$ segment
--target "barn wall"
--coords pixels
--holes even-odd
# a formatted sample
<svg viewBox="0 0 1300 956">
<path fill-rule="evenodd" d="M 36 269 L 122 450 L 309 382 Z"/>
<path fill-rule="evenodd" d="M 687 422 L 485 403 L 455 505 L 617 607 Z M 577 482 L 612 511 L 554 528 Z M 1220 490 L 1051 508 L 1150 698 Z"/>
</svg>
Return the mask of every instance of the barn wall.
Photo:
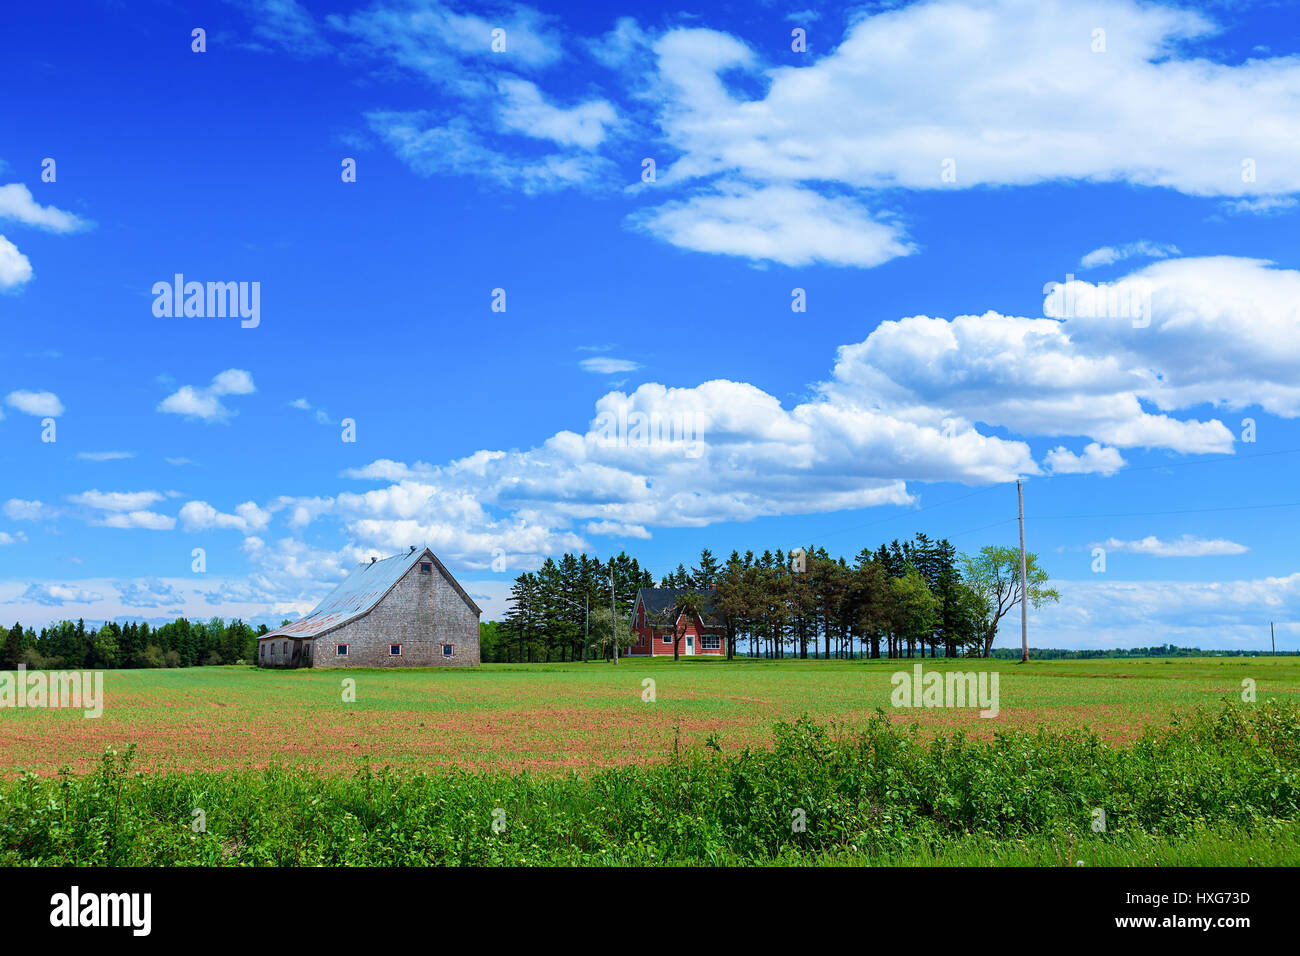
<svg viewBox="0 0 1300 956">
<path fill-rule="evenodd" d="M 476 666 L 480 665 L 479 618 L 435 566 L 429 574 L 421 572 L 417 561 L 369 614 L 315 639 L 313 667 L 363 667 Z M 350 654 L 345 657 L 337 657 L 336 646 L 341 643 L 350 644 Z M 402 644 L 402 656 L 389 656 L 389 644 Z M 442 644 L 452 644 L 453 650 L 450 659 L 442 656 Z"/>
</svg>

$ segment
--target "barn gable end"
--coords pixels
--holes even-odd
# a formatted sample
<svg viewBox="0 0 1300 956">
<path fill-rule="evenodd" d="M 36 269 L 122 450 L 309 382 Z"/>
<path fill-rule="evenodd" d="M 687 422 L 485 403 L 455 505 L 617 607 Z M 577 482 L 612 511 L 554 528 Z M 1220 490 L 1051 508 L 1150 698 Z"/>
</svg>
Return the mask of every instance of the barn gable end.
<svg viewBox="0 0 1300 956">
<path fill-rule="evenodd" d="M 428 548 L 360 566 L 306 617 L 260 637 L 258 662 L 267 666 L 358 667 L 477 666 L 480 662 L 478 629 L 480 609 Z M 340 645 L 348 650 L 339 654 Z"/>
</svg>

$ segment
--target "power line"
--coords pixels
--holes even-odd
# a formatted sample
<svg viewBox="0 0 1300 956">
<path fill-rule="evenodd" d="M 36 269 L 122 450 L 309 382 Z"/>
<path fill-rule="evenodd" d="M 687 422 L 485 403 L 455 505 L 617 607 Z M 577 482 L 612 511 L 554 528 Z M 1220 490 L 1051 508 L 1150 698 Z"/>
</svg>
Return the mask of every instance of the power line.
<svg viewBox="0 0 1300 956">
<path fill-rule="evenodd" d="M 1067 515 L 1039 515 L 1035 516 L 1038 520 L 1103 518 L 1194 514 L 1218 512 L 1280 508 L 1300 507 L 1300 502 L 1230 506 L 1213 508 L 1169 510 L 1137 512 L 1103 513 Z"/>
<path fill-rule="evenodd" d="M 1247 455 L 1230 455 L 1214 458 L 1176 462 L 1169 462 L 1153 465 L 1131 467 L 1125 466 L 1115 472 L 1114 476 L 1122 475 L 1152 470 L 1159 470 L 1192 466 L 1240 462 L 1276 456 L 1300 453 L 1300 447 Z M 1095 472 L 1051 474 L 1039 476 L 1030 476 L 1031 479 L 1045 481 L 1080 478 L 1095 477 Z"/>
</svg>

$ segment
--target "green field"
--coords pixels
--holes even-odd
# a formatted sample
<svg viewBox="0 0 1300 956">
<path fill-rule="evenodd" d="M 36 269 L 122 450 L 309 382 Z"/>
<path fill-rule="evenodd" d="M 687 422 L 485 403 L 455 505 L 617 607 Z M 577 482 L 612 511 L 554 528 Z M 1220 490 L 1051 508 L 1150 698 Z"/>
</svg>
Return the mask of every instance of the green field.
<svg viewBox="0 0 1300 956">
<path fill-rule="evenodd" d="M 985 720 L 972 708 L 894 708 L 890 675 L 917 662 L 641 662 L 485 667 L 474 670 L 275 671 L 233 667 L 108 672 L 103 715 L 92 720 L 73 710 L 0 709 L 4 778 L 0 785 L 0 864 L 215 865 L 1135 865 L 1297 865 L 1300 859 L 1300 663 L 1290 657 L 1064 662 L 950 661 L 933 669 L 995 670 L 999 676 L 999 715 Z M 344 680 L 355 680 L 355 701 L 344 701 Z M 1256 700 L 1242 700 L 1243 682 L 1254 682 Z"/>
<path fill-rule="evenodd" d="M 401 768 L 553 771 L 662 761 L 676 749 L 700 747 L 711 736 L 725 750 L 767 744 L 773 724 L 803 715 L 845 729 L 861 729 L 880 707 L 896 724 L 917 724 L 927 733 L 960 730 L 980 739 L 1008 729 L 1090 728 L 1111 744 L 1133 741 L 1147 724 L 1164 725 L 1172 714 L 1229 698 L 1240 700 L 1244 679 L 1254 680 L 1259 701 L 1270 695 L 1295 699 L 1300 690 L 1300 660 L 1291 657 L 1012 662 L 994 660 L 817 662 L 622 661 L 617 667 L 608 664 L 486 665 L 479 669 L 287 671 L 234 667 L 106 671 L 104 714 L 87 720 L 78 711 L 0 710 L 0 769 L 51 774 L 63 767 L 90 770 L 105 749 L 135 745 L 137 770 L 210 770 L 296 764 L 326 771 L 351 771 L 362 761 Z M 916 664 L 939 670 L 990 670 L 999 673 L 999 716 L 985 720 L 972 708 L 897 709 L 890 706 L 891 674 Z M 356 702 L 343 702 L 342 679 L 356 680 Z M 643 701 L 645 679 L 654 680 L 655 701 Z"/>
</svg>

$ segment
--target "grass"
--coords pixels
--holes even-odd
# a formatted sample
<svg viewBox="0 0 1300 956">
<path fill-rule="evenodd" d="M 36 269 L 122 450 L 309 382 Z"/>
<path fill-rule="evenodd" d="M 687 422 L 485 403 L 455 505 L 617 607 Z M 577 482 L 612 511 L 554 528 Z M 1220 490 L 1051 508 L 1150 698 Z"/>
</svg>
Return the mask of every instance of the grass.
<svg viewBox="0 0 1300 956">
<path fill-rule="evenodd" d="M 146 771 L 248 769 L 290 764 L 330 773 L 349 772 L 363 762 L 414 770 L 462 769 L 559 773 L 663 761 L 676 746 L 697 747 L 712 737 L 726 751 L 770 744 L 770 727 L 801 715 L 847 730 L 861 730 L 881 707 L 893 722 L 932 734 L 959 730 L 982 740 L 1006 730 L 1090 728 L 1110 743 L 1132 742 L 1144 727 L 1241 692 L 1243 678 L 1256 681 L 1259 700 L 1271 695 L 1295 698 L 1300 687 L 1300 661 L 1291 657 L 1014 662 L 966 660 L 922 662 L 927 669 L 994 670 L 1000 674 L 1000 715 L 982 720 L 974 710 L 890 708 L 891 674 L 920 661 L 624 661 L 618 665 L 487 665 L 479 669 L 285 671 L 232 667 L 106 671 L 104 716 L 88 721 L 77 710 L 0 710 L 0 771 L 54 774 L 64 766 L 82 773 L 93 769 L 103 750 L 136 747 L 135 767 Z M 356 680 L 356 702 L 342 702 L 341 680 Z M 655 681 L 656 701 L 641 700 L 647 677 Z"/>
<path fill-rule="evenodd" d="M 134 751 L 104 754 L 94 772 L 43 777 L 30 773 L 0 785 L 0 864 L 133 865 L 714 865 L 725 864 L 1117 865 L 1298 864 L 1300 856 L 1300 703 L 1271 699 L 1256 706 L 1232 703 L 1173 717 L 1125 745 L 1112 745 L 1090 730 L 1008 730 L 983 740 L 901 726 L 879 713 L 858 730 L 833 730 L 808 718 L 778 724 L 766 746 L 724 752 L 716 743 L 671 754 L 659 763 L 607 767 L 582 774 L 394 770 L 367 766 L 349 774 L 319 774 L 302 767 L 148 774 L 133 771 Z M 1105 829 L 1093 832 L 1097 809 L 1105 811 Z"/>
</svg>

